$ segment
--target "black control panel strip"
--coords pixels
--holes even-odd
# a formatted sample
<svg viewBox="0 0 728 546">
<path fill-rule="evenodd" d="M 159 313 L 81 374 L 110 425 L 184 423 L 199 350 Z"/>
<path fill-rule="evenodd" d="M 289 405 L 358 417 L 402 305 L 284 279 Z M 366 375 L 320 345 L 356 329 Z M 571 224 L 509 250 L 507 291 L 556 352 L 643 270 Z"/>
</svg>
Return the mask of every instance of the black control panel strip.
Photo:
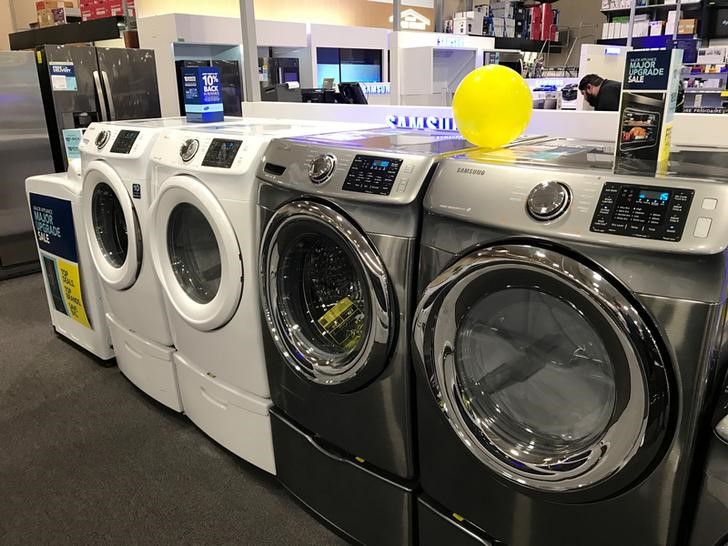
<svg viewBox="0 0 728 546">
<path fill-rule="evenodd" d="M 681 240 L 694 194 L 694 190 L 674 188 L 665 188 L 613 183 L 609 182 L 604 185 L 590 228 L 593 232 L 677 242 Z"/>
<path fill-rule="evenodd" d="M 235 158 L 241 146 L 242 142 L 238 140 L 213 139 L 202 162 L 202 166 L 207 167 L 231 168 Z"/>
<path fill-rule="evenodd" d="M 121 130 L 115 140 L 110 150 L 111 153 L 129 154 L 139 134 L 139 131 L 127 130 Z"/>
<path fill-rule="evenodd" d="M 389 195 L 403 161 L 399 159 L 361 155 L 356 155 L 349 170 L 342 189 L 348 191 L 381 195 Z"/>
</svg>

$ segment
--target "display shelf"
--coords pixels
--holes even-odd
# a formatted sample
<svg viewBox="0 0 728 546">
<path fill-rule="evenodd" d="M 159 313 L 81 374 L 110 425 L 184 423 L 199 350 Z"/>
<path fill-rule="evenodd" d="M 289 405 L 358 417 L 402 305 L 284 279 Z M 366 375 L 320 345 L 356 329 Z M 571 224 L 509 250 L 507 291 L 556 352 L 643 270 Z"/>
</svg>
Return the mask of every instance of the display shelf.
<svg viewBox="0 0 728 546">
<path fill-rule="evenodd" d="M 94 20 L 32 29 L 9 34 L 10 49 L 15 50 L 32 49 L 40 45 L 53 44 L 58 45 L 80 43 L 87 43 L 102 40 L 115 39 L 121 37 L 125 16 L 114 16 Z"/>
<path fill-rule="evenodd" d="M 636 13 L 655 11 L 671 11 L 676 9 L 676 3 L 668 4 L 662 3 L 636 7 Z M 625 15 L 629 15 L 630 11 L 629 7 L 625 8 L 614 8 L 601 10 L 602 13 L 609 16 Z M 681 5 L 681 11 L 685 11 L 699 9 L 703 6 L 701 2 L 690 2 L 686 3 L 684 1 Z"/>
<path fill-rule="evenodd" d="M 726 93 L 726 90 L 716 89 L 691 89 L 689 88 L 684 90 L 685 94 L 721 94 Z"/>
<path fill-rule="evenodd" d="M 636 49 L 659 49 L 667 47 L 673 40 L 672 35 L 655 35 L 653 36 L 636 36 L 632 38 L 632 47 Z M 596 44 L 605 45 L 614 45 L 625 46 L 628 38 L 615 38 L 613 39 L 598 39 Z M 676 40 L 688 40 L 699 41 L 693 34 L 688 35 L 678 35 Z"/>
<path fill-rule="evenodd" d="M 520 38 L 500 37 L 495 37 L 495 49 L 510 49 L 533 52 L 539 52 L 543 50 L 548 50 L 551 52 L 560 52 L 563 44 L 559 42 L 550 42 L 550 44 L 541 40 L 533 40 Z"/>
</svg>

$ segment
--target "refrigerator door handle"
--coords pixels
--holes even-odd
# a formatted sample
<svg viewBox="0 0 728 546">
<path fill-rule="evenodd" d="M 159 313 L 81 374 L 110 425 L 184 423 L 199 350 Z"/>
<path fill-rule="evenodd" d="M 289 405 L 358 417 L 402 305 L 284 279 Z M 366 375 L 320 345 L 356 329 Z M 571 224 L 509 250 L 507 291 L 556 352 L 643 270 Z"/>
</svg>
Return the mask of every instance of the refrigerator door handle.
<svg viewBox="0 0 728 546">
<path fill-rule="evenodd" d="M 117 120 L 116 116 L 112 93 L 108 76 L 106 72 L 102 70 L 101 73 L 103 80 L 104 86 L 106 90 L 107 94 L 109 108 L 110 120 Z"/>
<path fill-rule="evenodd" d="M 108 121 L 108 117 L 107 112 L 105 96 L 101 85 L 101 81 L 97 70 L 93 70 L 93 75 L 96 91 L 98 98 L 100 106 L 101 114 L 101 121 Z"/>
</svg>

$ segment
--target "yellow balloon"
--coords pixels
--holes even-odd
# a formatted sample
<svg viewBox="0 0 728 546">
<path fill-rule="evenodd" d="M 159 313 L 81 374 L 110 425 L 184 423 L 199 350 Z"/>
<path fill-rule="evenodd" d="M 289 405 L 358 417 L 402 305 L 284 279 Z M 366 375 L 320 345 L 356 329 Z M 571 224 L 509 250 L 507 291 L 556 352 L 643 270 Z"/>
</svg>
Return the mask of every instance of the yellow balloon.
<svg viewBox="0 0 728 546">
<path fill-rule="evenodd" d="M 531 118 L 533 102 L 530 90 L 524 79 L 515 70 L 499 65 L 486 65 L 471 72 L 462 80 L 454 95 L 452 107 L 455 121 L 461 134 L 469 141 L 478 146 L 491 149 L 498 148 L 509 143 L 523 134 Z"/>
</svg>

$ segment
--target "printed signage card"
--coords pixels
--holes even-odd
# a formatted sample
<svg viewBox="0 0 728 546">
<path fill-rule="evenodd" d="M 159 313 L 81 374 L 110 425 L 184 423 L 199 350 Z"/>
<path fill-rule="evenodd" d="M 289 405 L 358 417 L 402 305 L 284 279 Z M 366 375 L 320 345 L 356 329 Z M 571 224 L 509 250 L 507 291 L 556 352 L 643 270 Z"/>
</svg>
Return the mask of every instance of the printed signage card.
<svg viewBox="0 0 728 546">
<path fill-rule="evenodd" d="M 682 58 L 683 51 L 679 48 L 670 50 L 637 50 L 628 52 L 627 54 L 620 106 L 620 115 L 614 166 L 615 173 L 651 176 L 667 173 L 673 120 L 681 78 Z"/>
<path fill-rule="evenodd" d="M 45 195 L 30 193 L 29 199 L 47 290 L 57 311 L 73 319 L 86 327 L 91 328 L 85 309 L 82 292 L 72 206 L 70 201 Z"/>
<path fill-rule="evenodd" d="M 189 67 L 184 69 L 184 90 L 186 117 L 188 122 L 218 122 L 224 120 L 224 112 L 221 93 L 220 70 L 215 67 Z"/>
</svg>

